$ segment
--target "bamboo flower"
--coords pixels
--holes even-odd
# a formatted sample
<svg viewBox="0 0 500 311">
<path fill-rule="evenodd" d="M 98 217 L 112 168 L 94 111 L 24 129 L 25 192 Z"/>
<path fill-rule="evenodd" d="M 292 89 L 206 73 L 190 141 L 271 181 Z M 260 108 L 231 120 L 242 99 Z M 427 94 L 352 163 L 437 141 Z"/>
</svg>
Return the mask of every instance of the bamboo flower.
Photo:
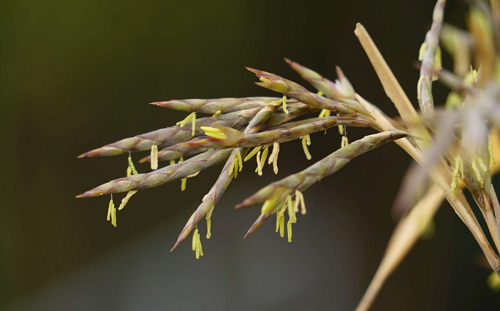
<svg viewBox="0 0 500 311">
<path fill-rule="evenodd" d="M 263 212 L 261 215 L 248 231 L 247 235 L 252 232 L 257 228 L 283 205 L 288 195 L 293 195 L 297 189 L 302 192 L 320 180 L 334 173 L 346 165 L 354 158 L 394 140 L 407 137 L 407 133 L 400 131 L 388 131 L 364 137 L 350 144 L 345 147 L 340 149 L 306 169 L 267 186 L 245 200 L 236 207 L 241 208 L 260 203 L 264 203 Z"/>
</svg>

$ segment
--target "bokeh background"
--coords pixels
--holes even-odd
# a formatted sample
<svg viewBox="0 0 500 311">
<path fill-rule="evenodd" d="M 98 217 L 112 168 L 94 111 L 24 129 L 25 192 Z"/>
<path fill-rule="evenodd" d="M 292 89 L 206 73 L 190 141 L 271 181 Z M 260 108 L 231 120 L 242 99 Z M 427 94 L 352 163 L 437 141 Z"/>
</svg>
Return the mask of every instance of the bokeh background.
<svg viewBox="0 0 500 311">
<path fill-rule="evenodd" d="M 412 101 L 416 102 L 417 70 L 412 66 L 430 23 L 434 1 L 308 1 L 244 1 L 240 0 L 174 1 L 0 0 L 1 195 L 0 200 L 0 310 L 354 310 L 377 267 L 395 224 L 390 215 L 391 204 L 410 160 L 396 145 L 388 145 L 354 161 L 348 166 L 307 191 L 308 215 L 299 217 L 291 244 L 274 233 L 273 223 L 268 223 L 243 241 L 242 237 L 259 213 L 259 206 L 235 212 L 233 206 L 262 186 L 308 166 L 298 141 L 282 145 L 279 176 L 275 176 L 268 167 L 263 177 L 256 176 L 250 163 L 231 185 L 213 214 L 212 239 L 203 242 L 205 256 L 197 262 L 188 242 L 168 253 L 182 227 L 217 177 L 219 166 L 188 180 L 188 189 L 182 193 L 178 182 L 139 192 L 118 215 L 118 228 L 113 228 L 105 219 L 109 197 L 78 200 L 74 196 L 111 179 L 125 176 L 126 156 L 104 158 L 76 159 L 81 153 L 122 138 L 168 126 L 185 117 L 185 113 L 149 106 L 148 102 L 171 99 L 235 97 L 273 94 L 255 85 L 256 78 L 243 67 L 250 66 L 302 81 L 282 60 L 286 56 L 316 70 L 330 78 L 335 78 L 335 65 L 340 65 L 358 92 L 391 115 L 395 113 L 353 32 L 357 21 L 365 25 Z M 485 285 L 489 271 L 477 264 L 476 256 L 481 252 L 469 232 L 447 204 L 437 213 L 435 237 L 418 243 L 382 291 L 372 310 L 498 310 L 499 297 Z M 327 135 L 313 134 L 311 150 L 314 162 L 340 147 L 338 131 L 329 130 Z M 466 6 L 462 1 L 449 1 L 445 20 L 463 26 Z M 349 129 L 350 140 L 372 132 L 367 129 Z M 437 86 L 436 102 L 442 102 L 446 94 L 443 87 Z M 147 165 L 137 165 L 140 172 L 148 171 Z"/>
</svg>

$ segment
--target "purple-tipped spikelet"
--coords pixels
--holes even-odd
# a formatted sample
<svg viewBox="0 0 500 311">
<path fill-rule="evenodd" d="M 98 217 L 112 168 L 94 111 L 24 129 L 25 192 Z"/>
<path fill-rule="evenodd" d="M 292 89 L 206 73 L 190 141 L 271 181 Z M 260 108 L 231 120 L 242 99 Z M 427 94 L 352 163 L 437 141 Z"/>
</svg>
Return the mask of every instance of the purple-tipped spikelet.
<svg viewBox="0 0 500 311">
<path fill-rule="evenodd" d="M 151 151 L 140 162 L 150 162 L 152 171 L 139 175 L 129 154 L 127 176 L 110 181 L 76 197 L 81 198 L 128 192 L 119 207 L 115 207 L 112 196 L 108 208 L 108 220 L 116 227 L 117 214 L 137 191 L 180 179 L 182 191 L 186 188 L 186 180 L 211 167 L 225 162 L 217 180 L 188 220 L 172 248 L 177 248 L 192 233 L 192 248 L 197 258 L 204 256 L 198 224 L 205 217 L 207 224 L 206 239 L 211 238 L 211 218 L 215 207 L 232 181 L 252 159 L 257 162 L 251 168 L 260 176 L 266 163 L 278 174 L 279 170 L 280 144 L 293 141 L 301 144 L 308 160 L 312 158 L 308 148 L 313 134 L 338 126 L 342 139 L 341 148 L 303 170 L 268 185 L 244 200 L 236 208 L 262 204 L 260 215 L 248 231 L 247 236 L 272 216 L 276 214 L 276 232 L 292 241 L 292 227 L 297 221 L 297 214 L 307 214 L 303 191 L 347 165 L 353 159 L 394 140 L 415 162 L 403 182 L 394 207 L 403 217 L 395 230 L 378 271 L 356 311 L 367 311 L 385 281 L 429 225 L 441 202 L 446 199 L 471 232 L 484 254 L 493 272 L 500 276 L 500 204 L 492 184 L 492 175 L 500 171 L 496 160 L 500 154 L 500 9 L 500 1 L 491 1 L 491 7 L 480 1 L 472 1 L 467 21 L 468 31 L 459 30 L 443 23 L 445 0 L 438 0 L 434 10 L 432 23 L 420 50 L 420 78 L 417 86 L 419 114 L 415 109 L 365 28 L 357 23 L 355 33 L 375 70 L 384 90 L 400 114 L 391 119 L 378 108 L 360 96 L 338 66 L 336 80 L 332 81 L 296 62 L 284 59 L 290 66 L 319 92 L 314 94 L 299 84 L 269 72 L 248 68 L 260 81 L 259 86 L 280 93 L 284 97 L 257 97 L 174 100 L 150 103 L 157 106 L 189 112 L 185 119 L 170 127 L 127 138 L 85 153 L 79 157 L 111 156 L 140 151 Z M 451 89 L 444 109 L 434 105 L 432 84 L 436 79 Z M 370 132 L 365 137 L 350 143 L 345 127 L 366 127 Z M 484 229 L 464 195 L 463 189 L 468 189 L 477 204 L 486 224 Z M 454 60 L 453 71 L 442 69 L 440 41 Z M 161 161 L 170 161 L 169 165 L 158 169 Z M 197 114 L 213 115 L 198 119 Z"/>
</svg>

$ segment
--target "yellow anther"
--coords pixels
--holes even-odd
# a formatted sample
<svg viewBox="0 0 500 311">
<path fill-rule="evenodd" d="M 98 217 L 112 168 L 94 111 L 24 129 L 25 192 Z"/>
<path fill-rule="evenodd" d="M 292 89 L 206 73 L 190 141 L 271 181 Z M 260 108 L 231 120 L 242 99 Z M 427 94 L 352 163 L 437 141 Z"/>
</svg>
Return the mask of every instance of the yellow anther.
<svg viewBox="0 0 500 311">
<path fill-rule="evenodd" d="M 193 234 L 192 241 L 192 250 L 195 251 L 196 249 L 197 242 L 198 236 L 198 228 L 196 228 Z"/>
<path fill-rule="evenodd" d="M 296 190 L 295 195 L 295 206 L 297 206 L 293 209 L 298 210 L 299 204 L 301 208 L 301 214 L 304 215 L 305 215 L 307 211 L 303 194 L 298 190 Z"/>
<path fill-rule="evenodd" d="M 288 242 L 292 242 L 292 223 L 290 219 L 287 224 L 288 241 Z"/>
<path fill-rule="evenodd" d="M 158 168 L 158 148 L 156 144 L 153 144 L 151 148 L 151 157 L 150 155 L 151 161 L 151 169 L 153 170 L 157 170 Z"/>
<path fill-rule="evenodd" d="M 170 165 L 174 165 L 175 164 L 175 160 L 170 160 Z"/>
<path fill-rule="evenodd" d="M 472 166 L 474 173 L 475 171 L 476 178 L 479 183 L 481 188 L 484 188 L 484 181 L 478 168 L 476 163 L 476 159 L 478 159 L 482 162 L 478 156 L 476 155 L 473 160 L 472 162 Z M 484 167 L 484 162 L 483 165 Z"/>
<path fill-rule="evenodd" d="M 318 117 L 327 117 L 331 116 L 331 111 L 326 109 L 322 109 Z"/>
<path fill-rule="evenodd" d="M 203 254 L 201 242 L 201 238 L 199 234 L 197 235 L 196 248 L 196 259 L 199 259 L 202 255 L 203 257 Z"/>
<path fill-rule="evenodd" d="M 108 206 L 107 221 L 110 221 L 111 219 L 112 210 L 114 207 L 113 198 L 111 194 L 111 198 L 109 203 Z"/>
<path fill-rule="evenodd" d="M 345 127 L 343 125 L 339 125 L 338 127 L 339 133 L 340 135 L 344 135 L 345 131 Z"/>
<path fill-rule="evenodd" d="M 111 197 L 108 207 L 107 221 L 111 221 L 111 224 L 115 227 L 117 227 L 116 209 L 114 204 L 112 194 Z"/>
<path fill-rule="evenodd" d="M 134 175 L 138 174 L 138 173 L 133 163 L 130 152 L 129 154 L 128 161 L 127 176 L 131 176 L 133 173 Z"/>
<path fill-rule="evenodd" d="M 255 171 L 256 172 L 257 172 L 259 176 L 262 176 L 262 170 L 263 168 L 268 155 L 269 149 L 267 148 L 265 148 L 261 156 L 261 152 L 259 151 L 256 158 L 257 158 L 257 167 Z"/>
<path fill-rule="evenodd" d="M 122 210 L 126 205 L 132 196 L 138 192 L 138 190 L 131 190 L 133 191 L 129 191 L 126 196 L 122 199 L 120 206 L 119 205 L 118 210 Z"/>
<path fill-rule="evenodd" d="M 249 160 L 261 150 L 262 146 L 257 146 L 259 147 L 255 147 L 244 159 L 244 163 L 245 162 Z"/>
<path fill-rule="evenodd" d="M 310 135 L 306 135 L 306 136 L 301 137 L 302 141 L 302 145 L 304 152 L 305 155 L 308 160 L 310 160 L 312 157 L 309 151 L 307 145 L 308 147 L 311 143 L 310 139 Z"/>
<path fill-rule="evenodd" d="M 213 138 L 223 140 L 227 139 L 227 137 L 220 129 L 213 127 L 201 127 L 201 129 L 205 132 L 205 136 L 206 135 Z"/>
<path fill-rule="evenodd" d="M 258 78 L 260 79 L 260 81 L 267 83 L 273 82 L 272 81 L 266 78 L 262 77 Z"/>
<path fill-rule="evenodd" d="M 286 100 L 287 100 L 286 96 L 283 96 L 282 101 L 283 107 L 283 111 L 287 114 L 289 114 L 289 111 L 287 109 L 287 105 Z"/>
<path fill-rule="evenodd" d="M 187 186 L 187 178 L 183 178 L 181 181 L 181 191 L 185 191 Z M 182 163 L 184 160 L 182 156 L 181 156 L 178 162 L 178 163 Z"/>
<path fill-rule="evenodd" d="M 278 197 L 274 197 L 271 199 L 269 199 L 265 201 L 261 209 L 261 214 L 265 214 L 271 211 L 274 207 L 278 199 Z"/>
<path fill-rule="evenodd" d="M 422 43 L 421 48 L 420 46 L 418 60 L 421 61 L 423 60 L 425 52 L 427 48 L 427 44 L 426 42 Z"/>
<path fill-rule="evenodd" d="M 211 218 L 208 218 L 206 219 L 207 223 L 207 233 L 206 238 L 209 239 L 210 239 L 211 235 Z"/>
<path fill-rule="evenodd" d="M 221 111 L 219 110 L 217 111 L 216 111 L 212 117 L 217 117 L 222 115 Z"/>
<path fill-rule="evenodd" d="M 324 95 L 324 93 L 320 91 L 319 92 L 318 90 L 317 95 L 322 96 Z"/>
<path fill-rule="evenodd" d="M 176 125 L 178 125 L 182 127 L 186 125 L 187 123 L 191 121 L 192 123 L 192 136 L 194 136 L 196 127 L 196 112 L 192 112 L 194 113 L 189 114 L 185 119 L 181 121 L 176 123 Z"/>
<path fill-rule="evenodd" d="M 192 136 L 196 135 L 195 134 L 196 128 L 196 112 L 193 112 L 192 125 Z"/>
<path fill-rule="evenodd" d="M 279 220 L 280 222 L 280 235 L 283 239 L 284 235 L 284 231 L 285 229 L 284 222 L 285 218 L 284 215 L 281 215 Z"/>
<path fill-rule="evenodd" d="M 279 145 L 279 144 L 276 140 L 273 144 L 273 150 L 271 156 L 269 157 L 268 164 L 274 163 L 273 164 L 273 169 L 275 174 L 278 174 L 278 167 L 277 163 L 279 151 L 280 150 Z"/>
<path fill-rule="evenodd" d="M 111 216 L 111 222 L 114 227 L 117 227 L 117 218 L 116 214 L 117 210 L 114 205 L 115 204 L 113 204 Z"/>
<path fill-rule="evenodd" d="M 241 153 L 239 149 L 236 149 L 236 151 L 233 158 L 233 162 L 228 172 L 228 175 L 232 175 L 234 172 L 234 178 L 237 178 L 238 172 L 241 172 L 243 165 L 243 163 Z"/>
<path fill-rule="evenodd" d="M 291 195 L 287 196 L 287 201 L 286 203 L 288 211 L 289 219 L 292 223 L 296 223 L 296 221 L 297 221 L 295 208 L 293 202 Z"/>
<path fill-rule="evenodd" d="M 491 162 L 494 164 L 492 165 L 497 165 L 497 163 L 494 151 L 493 150 L 492 142 L 491 137 L 489 137 L 488 144 L 488 150 Z"/>
<path fill-rule="evenodd" d="M 341 148 L 343 148 L 347 146 L 349 144 L 347 136 L 342 136 Z"/>
<path fill-rule="evenodd" d="M 277 212 L 276 215 L 276 232 L 280 231 L 279 230 L 280 218 L 279 212 Z"/>
</svg>

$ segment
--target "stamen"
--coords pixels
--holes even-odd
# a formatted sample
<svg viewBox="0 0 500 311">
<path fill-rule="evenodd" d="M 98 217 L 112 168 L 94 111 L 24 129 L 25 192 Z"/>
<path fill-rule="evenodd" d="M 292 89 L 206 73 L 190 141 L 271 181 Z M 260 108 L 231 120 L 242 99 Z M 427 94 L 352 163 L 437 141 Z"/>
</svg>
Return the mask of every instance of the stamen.
<svg viewBox="0 0 500 311">
<path fill-rule="evenodd" d="M 263 205 L 261 209 L 261 214 L 264 214 L 270 211 L 275 205 L 278 199 L 278 197 L 273 197 L 273 198 L 266 200 Z"/>
<path fill-rule="evenodd" d="M 108 206 L 107 221 L 110 221 L 111 219 L 112 210 L 114 206 L 112 194 L 111 193 L 111 198 Z"/>
<path fill-rule="evenodd" d="M 473 160 L 472 162 L 472 166 L 474 173 L 475 171 L 476 178 L 479 183 L 481 188 L 484 188 L 484 180 L 482 178 L 478 168 L 477 167 L 476 163 L 476 159 L 479 159 L 480 160 L 478 156 L 476 155 Z M 484 163 L 483 164 L 484 166 Z"/>
<path fill-rule="evenodd" d="M 227 137 L 220 129 L 212 127 L 206 127 L 202 126 L 201 129 L 205 132 L 205 136 L 206 135 L 213 138 L 223 140 L 227 139 Z"/>
<path fill-rule="evenodd" d="M 262 170 L 263 168 L 268 155 L 269 150 L 270 149 L 266 147 L 259 159 L 260 151 L 258 152 L 257 159 L 257 167 L 255 171 L 256 172 L 257 172 L 259 176 L 262 176 Z"/>
<path fill-rule="evenodd" d="M 119 207 L 118 210 L 122 210 L 126 205 L 132 196 L 138 192 L 138 190 L 131 190 L 133 191 L 129 191 L 125 197 L 123 198 Z"/>
<path fill-rule="evenodd" d="M 288 211 L 289 219 L 292 223 L 296 223 L 297 219 L 296 217 L 295 210 L 292 198 L 289 194 L 289 196 L 287 196 L 287 207 Z"/>
<path fill-rule="evenodd" d="M 291 243 L 292 241 L 292 223 L 290 219 L 287 224 L 288 241 L 289 242 Z"/>
<path fill-rule="evenodd" d="M 273 82 L 272 81 L 266 78 L 262 77 L 258 78 L 260 79 L 260 81 L 267 83 Z"/>
<path fill-rule="evenodd" d="M 276 140 L 273 144 L 273 150 L 271 156 L 269 157 L 268 164 L 274 163 L 273 164 L 273 169 L 275 174 L 278 174 L 278 167 L 277 163 L 279 151 L 280 150 L 279 145 L 279 144 Z"/>
<path fill-rule="evenodd" d="M 288 116 L 289 112 L 289 110 L 288 112 L 287 107 L 286 100 L 287 100 L 286 96 L 283 96 L 282 101 L 283 106 L 283 110 Z"/>
<path fill-rule="evenodd" d="M 192 112 L 194 113 L 189 114 L 185 119 L 181 121 L 176 123 L 176 125 L 178 125 L 182 127 L 186 125 L 189 121 L 192 121 L 192 136 L 194 136 L 196 127 L 196 112 Z"/>
<path fill-rule="evenodd" d="M 174 165 L 175 164 L 175 160 L 170 160 L 170 165 Z"/>
<path fill-rule="evenodd" d="M 158 148 L 156 144 L 153 144 L 151 148 L 151 169 L 153 170 L 157 170 L 158 168 Z"/>
<path fill-rule="evenodd" d="M 279 230 L 280 224 L 280 216 L 278 211 L 276 214 L 277 219 L 276 217 L 276 234 Z"/>
<path fill-rule="evenodd" d="M 210 239 L 211 235 L 211 218 L 208 218 L 206 219 L 207 223 L 207 233 L 206 238 L 209 239 Z"/>
<path fill-rule="evenodd" d="M 261 150 L 262 146 L 257 146 L 259 147 L 255 147 L 244 159 L 244 163 L 245 162 L 249 160 L 256 154 Z"/>
<path fill-rule="evenodd" d="M 307 214 L 305 213 L 307 212 L 305 203 L 303 194 L 298 190 L 296 190 L 295 195 L 296 199 L 295 203 L 297 206 L 297 210 L 300 203 L 301 210 L 301 214 L 303 215 Z"/>
<path fill-rule="evenodd" d="M 344 130 L 344 126 L 343 125 L 339 125 L 338 127 L 339 133 L 340 135 L 344 135 L 345 131 Z"/>
<path fill-rule="evenodd" d="M 217 117 L 222 115 L 221 111 L 219 109 L 217 112 L 216 111 L 212 117 Z"/>
<path fill-rule="evenodd" d="M 281 215 L 280 218 L 280 235 L 283 239 L 284 235 L 284 221 L 285 219 L 284 215 Z"/>
<path fill-rule="evenodd" d="M 234 178 L 237 178 L 238 172 L 240 172 L 242 171 L 243 163 L 241 153 L 239 149 L 236 149 L 236 151 L 233 158 L 233 161 L 230 168 L 228 172 L 228 175 L 232 175 L 234 171 Z"/>
<path fill-rule="evenodd" d="M 192 250 L 194 251 L 196 250 L 197 240 L 198 232 L 198 228 L 196 228 L 193 234 L 192 241 Z"/>
<path fill-rule="evenodd" d="M 422 43 L 421 48 L 420 46 L 418 60 L 421 61 L 423 60 L 425 52 L 427 48 L 427 44 L 426 42 Z"/>
<path fill-rule="evenodd" d="M 322 109 L 318 117 L 327 117 L 331 116 L 331 111 L 326 109 Z"/>
<path fill-rule="evenodd" d="M 128 163 L 129 165 L 127 169 L 127 176 L 133 175 L 132 174 L 136 175 L 138 173 L 135 167 L 131 157 L 131 153 L 129 151 Z M 129 175 L 129 168 L 130 170 L 130 175 Z"/>
<path fill-rule="evenodd" d="M 347 136 L 342 136 L 341 148 L 343 148 L 347 146 L 349 144 Z"/>
<path fill-rule="evenodd" d="M 181 191 L 185 191 L 187 186 L 187 178 L 183 178 L 181 181 Z M 184 160 L 182 156 L 181 156 L 178 162 L 178 163 L 182 163 Z"/>
<path fill-rule="evenodd" d="M 458 182 L 458 177 L 461 159 L 457 156 L 455 159 L 455 166 L 454 171 L 452 175 L 452 182 L 450 188 L 451 193 L 452 191 L 452 197 L 454 198 L 456 197 L 456 193 Z"/>
<path fill-rule="evenodd" d="M 312 157 L 309 151 L 307 146 L 311 144 L 310 139 L 310 135 L 306 135 L 301 138 L 302 140 L 302 144 L 305 156 L 309 161 Z"/>
</svg>

